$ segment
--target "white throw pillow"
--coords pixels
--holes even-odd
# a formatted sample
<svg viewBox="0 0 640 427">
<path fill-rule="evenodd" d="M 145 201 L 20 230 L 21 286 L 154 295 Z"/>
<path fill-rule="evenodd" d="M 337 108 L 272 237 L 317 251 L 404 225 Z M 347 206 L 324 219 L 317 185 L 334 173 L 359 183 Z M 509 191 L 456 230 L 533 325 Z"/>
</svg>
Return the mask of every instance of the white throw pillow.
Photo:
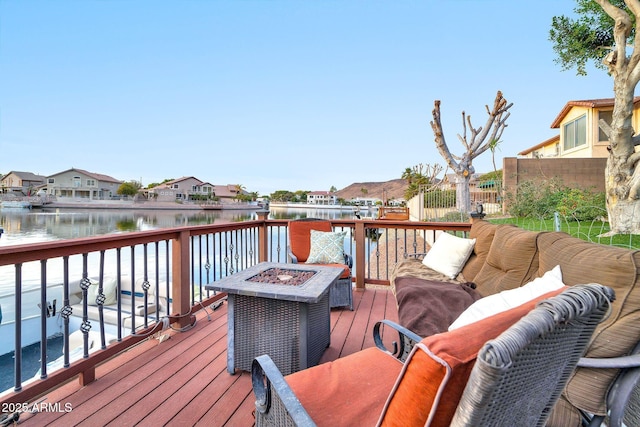
<svg viewBox="0 0 640 427">
<path fill-rule="evenodd" d="M 497 294 L 491 295 L 480 299 L 475 302 L 462 313 L 448 328 L 449 331 L 510 309 L 516 307 L 543 295 L 563 287 L 562 276 L 560 266 L 558 265 L 540 277 L 518 288 L 503 291 Z"/>
<path fill-rule="evenodd" d="M 473 250 L 476 240 L 458 237 L 452 235 L 448 233 L 442 233 L 436 240 L 431 248 L 427 253 L 422 262 L 426 266 L 453 279 L 455 279 L 470 256 Z"/>
</svg>

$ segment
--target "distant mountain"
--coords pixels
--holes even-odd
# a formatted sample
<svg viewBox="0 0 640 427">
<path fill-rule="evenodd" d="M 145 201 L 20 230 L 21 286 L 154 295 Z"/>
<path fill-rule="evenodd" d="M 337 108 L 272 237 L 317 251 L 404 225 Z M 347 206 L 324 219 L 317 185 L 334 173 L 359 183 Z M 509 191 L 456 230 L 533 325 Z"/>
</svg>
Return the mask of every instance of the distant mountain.
<svg viewBox="0 0 640 427">
<path fill-rule="evenodd" d="M 337 197 L 347 200 L 358 198 L 377 198 L 381 200 L 402 199 L 408 186 L 406 180 L 402 179 L 395 179 L 390 181 L 380 182 L 360 182 L 354 183 L 336 192 Z M 365 192 L 361 191 L 365 188 Z"/>
</svg>

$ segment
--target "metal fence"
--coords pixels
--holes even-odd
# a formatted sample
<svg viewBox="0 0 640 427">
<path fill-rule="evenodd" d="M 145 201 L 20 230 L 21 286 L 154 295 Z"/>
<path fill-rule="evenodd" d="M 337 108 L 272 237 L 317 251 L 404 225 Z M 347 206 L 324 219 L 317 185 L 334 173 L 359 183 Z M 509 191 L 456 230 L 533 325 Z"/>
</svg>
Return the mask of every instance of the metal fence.
<svg viewBox="0 0 640 427">
<path fill-rule="evenodd" d="M 438 188 L 434 188 L 419 194 L 407 202 L 412 217 L 420 221 L 437 222 L 441 221 L 452 222 L 464 222 L 468 221 L 468 214 L 459 211 L 456 206 L 456 189 L 444 190 Z M 470 196 L 472 210 L 476 209 L 478 204 L 482 204 L 483 212 L 489 215 L 502 215 L 502 199 L 500 187 L 493 187 L 492 189 L 471 191 Z"/>
</svg>

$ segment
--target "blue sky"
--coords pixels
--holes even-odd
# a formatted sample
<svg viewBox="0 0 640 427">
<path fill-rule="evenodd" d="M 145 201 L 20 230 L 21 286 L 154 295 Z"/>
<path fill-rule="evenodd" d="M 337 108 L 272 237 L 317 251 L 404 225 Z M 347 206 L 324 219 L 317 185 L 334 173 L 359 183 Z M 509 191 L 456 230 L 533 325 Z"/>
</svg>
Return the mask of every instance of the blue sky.
<svg viewBox="0 0 640 427">
<path fill-rule="evenodd" d="M 405 168 L 418 164 L 444 163 L 436 149 L 430 123 L 434 100 L 440 100 L 445 136 L 454 155 L 464 152 L 456 134 L 462 132 L 461 111 L 470 114 L 475 128 L 486 123 L 485 105 L 491 105 L 499 89 L 513 106 L 497 157 L 510 157 L 559 133 L 549 127 L 568 100 L 613 97 L 613 80 L 603 71 L 593 69 L 586 78 L 559 69 L 548 36 L 552 16 L 573 13 L 574 0 L 515 1 L 511 0 L 338 1 L 92 0 L 0 0 L 0 174 L 15 170 L 49 175 L 74 167 L 146 184 L 189 175 L 216 184 L 239 184 L 264 196 L 276 190 L 328 190 L 332 186 L 341 189 L 355 182 L 384 181 L 400 177 Z M 492 171 L 491 154 L 487 153 L 473 161 L 477 172 Z"/>
</svg>

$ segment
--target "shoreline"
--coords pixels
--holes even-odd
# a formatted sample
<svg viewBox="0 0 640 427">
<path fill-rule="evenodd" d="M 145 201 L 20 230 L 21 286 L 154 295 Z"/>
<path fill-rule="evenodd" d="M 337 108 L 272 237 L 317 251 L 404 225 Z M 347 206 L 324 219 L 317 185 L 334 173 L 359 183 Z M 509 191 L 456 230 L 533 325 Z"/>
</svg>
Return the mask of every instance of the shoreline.
<svg viewBox="0 0 640 427">
<path fill-rule="evenodd" d="M 297 203 L 284 203 L 272 202 L 268 205 L 271 207 L 288 208 L 298 208 L 307 209 L 311 208 L 320 209 L 345 210 L 355 211 L 356 209 L 360 211 L 377 210 L 377 206 L 365 206 L 343 205 L 327 205 L 319 204 Z"/>
<path fill-rule="evenodd" d="M 257 205 L 235 204 L 203 205 L 188 203 L 158 202 L 139 202 L 129 201 L 80 200 L 74 201 L 53 202 L 37 206 L 33 206 L 30 210 L 37 209 L 117 209 L 142 210 L 186 210 L 201 211 L 214 210 L 218 211 L 223 210 L 234 210 L 255 211 L 263 209 Z"/>
</svg>

